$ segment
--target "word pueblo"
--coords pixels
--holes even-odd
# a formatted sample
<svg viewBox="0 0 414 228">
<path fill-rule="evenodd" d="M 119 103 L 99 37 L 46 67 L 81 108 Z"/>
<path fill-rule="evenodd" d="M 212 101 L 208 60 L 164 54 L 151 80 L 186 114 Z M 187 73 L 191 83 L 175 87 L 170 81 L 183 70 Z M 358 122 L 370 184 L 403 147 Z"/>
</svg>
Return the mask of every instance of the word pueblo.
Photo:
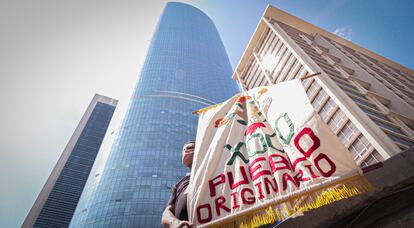
<svg viewBox="0 0 414 228">
<path fill-rule="evenodd" d="M 320 140 L 311 128 L 305 127 L 293 136 L 293 146 L 285 145 L 283 150 L 269 148 L 265 151 L 258 153 L 252 152 L 247 145 L 248 154 L 254 155 L 249 162 L 243 160 L 245 164 L 226 172 L 221 173 L 213 178 L 208 183 L 209 189 L 210 203 L 201 204 L 196 207 L 196 213 L 197 221 L 202 224 L 212 221 L 213 217 L 217 218 L 233 212 L 242 210 L 254 204 L 264 202 L 279 196 L 294 192 L 305 185 L 305 183 L 319 178 L 322 179 L 332 176 L 336 170 L 336 164 L 325 154 L 320 149 Z M 301 145 L 301 140 L 310 140 L 312 144 L 305 149 Z M 232 152 L 239 152 L 244 143 L 238 142 Z M 255 131 L 256 135 L 262 134 L 260 138 L 266 139 L 266 135 L 260 131 Z M 222 189 L 230 189 L 230 191 L 226 191 Z"/>
</svg>

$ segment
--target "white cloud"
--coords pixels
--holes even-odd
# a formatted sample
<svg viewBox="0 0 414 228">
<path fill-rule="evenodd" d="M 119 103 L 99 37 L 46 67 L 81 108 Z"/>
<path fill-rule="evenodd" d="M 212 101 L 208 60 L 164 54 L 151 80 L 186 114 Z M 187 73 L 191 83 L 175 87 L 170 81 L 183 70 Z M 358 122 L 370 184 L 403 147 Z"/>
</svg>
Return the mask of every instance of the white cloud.
<svg viewBox="0 0 414 228">
<path fill-rule="evenodd" d="M 337 28 L 333 33 L 341 37 L 350 41 L 353 39 L 351 39 L 352 35 L 352 29 L 348 27 L 340 27 L 342 28 Z"/>
</svg>

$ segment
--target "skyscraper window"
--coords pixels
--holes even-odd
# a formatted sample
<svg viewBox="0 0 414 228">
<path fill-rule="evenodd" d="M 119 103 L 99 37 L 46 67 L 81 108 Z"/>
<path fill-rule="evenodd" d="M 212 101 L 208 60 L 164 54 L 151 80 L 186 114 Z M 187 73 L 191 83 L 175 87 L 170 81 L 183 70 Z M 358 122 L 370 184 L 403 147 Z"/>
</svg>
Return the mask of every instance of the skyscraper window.
<svg viewBox="0 0 414 228">
<path fill-rule="evenodd" d="M 189 171 L 181 163 L 181 148 L 186 141 L 195 139 L 198 118 L 191 112 L 226 100 L 238 92 L 237 83 L 231 79 L 232 70 L 223 44 L 212 20 L 204 13 L 198 9 L 183 3 L 168 3 L 161 16 L 150 45 L 139 79 L 132 97 L 125 117 L 99 180 L 94 178 L 88 180 L 70 227 L 102 227 L 160 227 L 162 212 L 170 195 L 170 188 Z"/>
</svg>

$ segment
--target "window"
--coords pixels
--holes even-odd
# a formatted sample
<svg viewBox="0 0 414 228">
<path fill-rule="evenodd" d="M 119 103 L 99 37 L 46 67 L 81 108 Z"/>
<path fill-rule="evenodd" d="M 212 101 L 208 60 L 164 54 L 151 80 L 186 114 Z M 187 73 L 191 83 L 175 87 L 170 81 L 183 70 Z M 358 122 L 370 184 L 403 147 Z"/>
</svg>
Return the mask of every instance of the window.
<svg viewBox="0 0 414 228">
<path fill-rule="evenodd" d="M 409 141 L 397 136 L 387 133 L 386 133 L 393 141 L 399 143 L 408 147 L 412 146 L 413 144 L 413 142 Z"/>
<path fill-rule="evenodd" d="M 346 145 L 347 144 L 348 144 L 353 137 L 358 131 L 354 124 L 350 121 L 349 120 L 341 130 L 338 135 L 342 143 Z"/>
<path fill-rule="evenodd" d="M 329 116 L 332 111 L 336 106 L 333 100 L 332 99 L 328 99 L 328 100 L 325 104 L 321 109 L 319 112 L 319 113 L 322 118 L 322 119 L 326 121 L 328 116 Z"/>
<path fill-rule="evenodd" d="M 383 120 L 388 121 L 389 121 L 385 115 L 378 113 L 363 107 L 360 108 L 366 113 L 374 116 Z"/>
<path fill-rule="evenodd" d="M 307 92 L 306 92 L 309 97 L 317 90 L 319 86 L 318 85 L 314 80 L 311 85 L 307 90 Z"/>
<path fill-rule="evenodd" d="M 371 146 L 371 145 L 366 138 L 361 134 L 352 144 L 349 148 L 349 150 L 354 160 L 358 160 L 364 156 Z"/>
<path fill-rule="evenodd" d="M 380 121 L 373 119 L 372 119 L 376 124 L 389 130 L 400 134 L 404 135 L 406 134 L 397 127 L 391 125 L 387 123 L 384 123 Z"/>
<path fill-rule="evenodd" d="M 339 109 L 335 112 L 335 113 L 331 119 L 328 124 L 332 130 L 333 131 L 335 132 L 347 119 L 343 111 Z"/>
<path fill-rule="evenodd" d="M 352 97 L 350 97 L 352 100 L 359 104 L 361 104 L 372 108 L 375 109 L 377 108 L 376 105 L 373 104 L 367 101 L 366 101 Z"/>
<path fill-rule="evenodd" d="M 363 168 L 370 165 L 380 162 L 382 162 L 384 160 L 382 156 L 375 150 L 360 164 L 361 168 Z"/>
<path fill-rule="evenodd" d="M 320 107 L 322 104 L 324 100 L 327 96 L 326 92 L 322 89 L 318 92 L 318 94 L 317 95 L 312 102 L 312 104 L 315 109 Z"/>
</svg>

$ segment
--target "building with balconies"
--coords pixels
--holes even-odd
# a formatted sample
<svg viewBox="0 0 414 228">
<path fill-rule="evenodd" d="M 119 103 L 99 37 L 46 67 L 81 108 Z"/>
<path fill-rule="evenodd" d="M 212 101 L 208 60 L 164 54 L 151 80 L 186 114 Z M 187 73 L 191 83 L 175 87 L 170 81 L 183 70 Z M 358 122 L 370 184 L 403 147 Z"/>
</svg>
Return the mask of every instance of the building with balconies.
<svg viewBox="0 0 414 228">
<path fill-rule="evenodd" d="M 318 113 L 347 148 L 357 163 L 363 167 L 382 161 L 414 145 L 414 71 L 353 43 L 343 38 L 300 19 L 274 7 L 268 5 L 233 75 L 233 79 L 238 80 L 243 89 L 247 90 L 260 86 L 270 85 L 294 79 L 301 79 L 311 102 Z"/>
</svg>

